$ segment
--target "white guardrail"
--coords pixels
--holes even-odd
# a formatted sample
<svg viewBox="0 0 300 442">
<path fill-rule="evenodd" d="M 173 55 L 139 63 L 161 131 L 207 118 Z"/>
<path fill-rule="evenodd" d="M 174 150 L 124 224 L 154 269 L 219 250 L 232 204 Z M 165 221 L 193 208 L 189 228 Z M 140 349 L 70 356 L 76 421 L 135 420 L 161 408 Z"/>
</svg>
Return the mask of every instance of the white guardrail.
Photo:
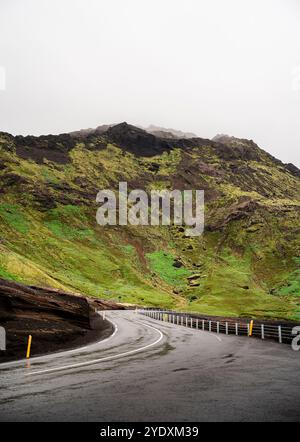
<svg viewBox="0 0 300 442">
<path fill-rule="evenodd" d="M 227 335 L 232 334 L 239 336 L 251 336 L 259 338 L 263 340 L 268 339 L 274 340 L 280 343 L 291 343 L 294 337 L 293 334 L 293 325 L 274 325 L 253 320 L 247 321 L 237 321 L 233 319 L 221 320 L 223 319 L 217 320 L 202 318 L 200 314 L 165 310 L 149 309 L 138 309 L 138 312 L 151 318 L 157 320 L 171 323 L 179 326 L 183 326 L 210 332 L 218 333 L 223 333 Z"/>
</svg>

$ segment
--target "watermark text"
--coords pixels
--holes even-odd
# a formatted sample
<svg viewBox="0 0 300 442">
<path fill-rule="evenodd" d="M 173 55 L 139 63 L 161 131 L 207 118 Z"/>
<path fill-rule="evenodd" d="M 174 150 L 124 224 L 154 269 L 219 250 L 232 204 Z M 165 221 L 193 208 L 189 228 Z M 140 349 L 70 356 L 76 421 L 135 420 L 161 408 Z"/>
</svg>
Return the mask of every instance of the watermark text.
<svg viewBox="0 0 300 442">
<path fill-rule="evenodd" d="M 125 226 L 129 224 L 136 226 L 168 226 L 172 225 L 181 226 L 186 226 L 185 235 L 193 237 L 202 235 L 204 230 L 204 190 L 186 190 L 182 191 L 176 190 L 171 191 L 166 189 L 160 190 L 151 190 L 148 195 L 146 191 L 139 189 L 135 189 L 128 193 L 128 186 L 126 182 L 121 182 L 117 193 L 108 189 L 100 191 L 97 195 L 96 202 L 101 203 L 101 207 L 97 211 L 96 219 L 98 224 L 103 226 L 108 225 L 117 226 L 115 225 Z"/>
</svg>

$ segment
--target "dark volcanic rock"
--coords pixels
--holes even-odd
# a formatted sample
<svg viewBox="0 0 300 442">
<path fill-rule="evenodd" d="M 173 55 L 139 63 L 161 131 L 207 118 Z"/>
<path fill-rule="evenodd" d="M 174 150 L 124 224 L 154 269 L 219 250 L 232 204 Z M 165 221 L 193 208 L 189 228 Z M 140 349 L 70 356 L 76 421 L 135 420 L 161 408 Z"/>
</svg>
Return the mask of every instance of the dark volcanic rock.
<svg viewBox="0 0 300 442">
<path fill-rule="evenodd" d="M 58 163 L 64 164 L 69 162 L 69 151 L 75 147 L 75 141 L 73 137 L 68 134 L 63 134 L 59 135 L 52 135 L 36 137 L 32 136 L 15 136 L 16 150 L 17 154 L 22 158 L 26 159 L 30 159 L 40 164 L 44 162 L 44 159 Z"/>
<path fill-rule="evenodd" d="M 153 135 L 141 129 L 131 125 L 129 125 L 125 122 L 107 129 L 109 130 L 106 133 L 107 137 L 114 142 L 120 146 L 137 155 L 144 156 L 153 156 L 162 151 L 163 150 L 169 150 L 170 148 L 167 141 L 161 141 Z"/>
<path fill-rule="evenodd" d="M 110 332 L 110 325 L 101 319 L 99 315 L 94 315 L 94 308 L 101 309 L 121 308 L 114 304 L 99 300 L 89 300 L 83 296 L 70 294 L 57 290 L 34 287 L 0 279 L 0 325 L 5 328 L 7 336 L 7 350 L 0 353 L 0 362 L 25 356 L 27 339 L 29 334 L 33 335 L 32 356 L 36 355 L 82 345 L 88 342 L 98 339 L 101 334 Z"/>
<path fill-rule="evenodd" d="M 297 177 L 300 177 L 300 171 L 294 164 L 290 163 L 289 163 L 285 165 L 286 169 L 290 171 L 289 172 L 293 175 Z"/>
<path fill-rule="evenodd" d="M 235 143 L 214 143 L 214 145 L 217 155 L 221 158 L 225 160 L 234 160 L 255 161 L 261 161 L 261 150 L 253 141 L 245 140 L 238 140 L 237 138 Z"/>
<path fill-rule="evenodd" d="M 138 156 L 150 157 L 170 150 L 176 147 L 185 149 L 193 147 L 198 147 L 209 144 L 211 142 L 200 138 L 182 139 L 172 139 L 160 138 L 142 129 L 128 124 L 126 122 L 110 127 L 105 134 L 107 138 L 108 142 L 113 142 L 130 152 Z"/>
</svg>

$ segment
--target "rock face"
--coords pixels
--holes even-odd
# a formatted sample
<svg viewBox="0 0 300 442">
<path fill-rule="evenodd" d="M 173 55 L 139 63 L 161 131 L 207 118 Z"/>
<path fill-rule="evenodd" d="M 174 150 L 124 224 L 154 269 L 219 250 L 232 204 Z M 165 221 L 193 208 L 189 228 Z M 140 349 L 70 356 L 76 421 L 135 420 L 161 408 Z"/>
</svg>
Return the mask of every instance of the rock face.
<svg viewBox="0 0 300 442">
<path fill-rule="evenodd" d="M 62 292 L 72 291 L 91 296 L 132 304 L 187 308 L 207 314 L 261 316 L 295 319 L 299 318 L 300 284 L 300 171 L 293 165 L 285 165 L 260 148 L 254 141 L 221 135 L 212 140 L 203 139 L 169 131 L 147 130 L 122 123 L 67 134 L 32 137 L 14 137 L 6 133 L 0 133 L 0 277 L 32 285 L 57 288 Z M 205 235 L 193 239 L 185 235 L 185 226 L 148 227 L 126 226 L 97 226 L 95 216 L 98 206 L 95 201 L 98 191 L 102 189 L 118 190 L 119 181 L 127 181 L 129 189 L 141 189 L 149 193 L 152 189 L 205 190 Z M 202 276 L 193 281 L 187 278 L 197 272 Z"/>
<path fill-rule="evenodd" d="M 102 335 L 110 334 L 110 325 L 101 319 L 99 315 L 95 315 L 90 303 L 85 297 L 72 295 L 58 290 L 44 289 L 32 286 L 27 286 L 13 282 L 0 279 L 0 325 L 5 328 L 7 336 L 7 350 L 0 353 L 0 362 L 25 356 L 27 339 L 29 334 L 33 335 L 32 352 L 33 356 L 76 346 L 95 340 Z M 98 301 L 97 309 L 119 308 L 111 303 Z"/>
<path fill-rule="evenodd" d="M 288 171 L 289 170 L 294 176 L 299 177 L 300 177 L 300 170 L 294 165 L 290 163 L 289 163 L 285 165 Z"/>
<path fill-rule="evenodd" d="M 157 142 L 157 138 L 153 135 L 148 133 L 144 130 L 130 125 L 125 122 L 109 128 L 106 134 L 109 140 L 111 140 L 118 145 L 136 154 L 150 156 L 154 154 L 159 150 L 159 146 Z"/>
<path fill-rule="evenodd" d="M 40 164 L 44 162 L 44 159 L 60 164 L 65 164 L 70 161 L 69 156 L 70 150 L 74 148 L 75 144 L 73 138 L 68 134 L 64 134 L 57 136 L 42 136 L 38 137 L 28 136 L 24 137 L 20 136 L 15 137 L 16 152 L 21 158 L 30 159 Z"/>
<path fill-rule="evenodd" d="M 165 137 L 160 137 L 143 129 L 130 125 L 125 122 L 112 126 L 103 134 L 108 142 L 112 141 L 114 143 L 132 153 L 138 156 L 149 157 L 162 154 L 166 151 L 169 151 L 177 147 L 186 148 L 194 146 L 199 146 L 204 144 L 208 141 L 198 138 L 194 139 L 173 137 L 169 138 Z"/>
</svg>

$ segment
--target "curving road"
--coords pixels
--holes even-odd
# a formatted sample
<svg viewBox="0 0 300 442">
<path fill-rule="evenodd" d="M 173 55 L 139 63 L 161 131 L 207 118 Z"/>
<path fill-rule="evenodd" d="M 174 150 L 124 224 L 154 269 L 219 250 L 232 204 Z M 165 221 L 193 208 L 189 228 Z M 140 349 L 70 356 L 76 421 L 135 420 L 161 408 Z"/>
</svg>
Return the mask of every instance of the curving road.
<svg viewBox="0 0 300 442">
<path fill-rule="evenodd" d="M 299 421 L 300 397 L 300 352 L 293 352 L 289 346 L 242 337 L 219 335 L 156 321 L 132 312 L 109 312 L 108 317 L 115 325 L 114 335 L 105 340 L 81 349 L 33 359 L 29 363 L 25 361 L 0 365 L 0 421 L 96 421 L 100 422 L 137 421 L 170 422 L 195 421 Z"/>
</svg>

